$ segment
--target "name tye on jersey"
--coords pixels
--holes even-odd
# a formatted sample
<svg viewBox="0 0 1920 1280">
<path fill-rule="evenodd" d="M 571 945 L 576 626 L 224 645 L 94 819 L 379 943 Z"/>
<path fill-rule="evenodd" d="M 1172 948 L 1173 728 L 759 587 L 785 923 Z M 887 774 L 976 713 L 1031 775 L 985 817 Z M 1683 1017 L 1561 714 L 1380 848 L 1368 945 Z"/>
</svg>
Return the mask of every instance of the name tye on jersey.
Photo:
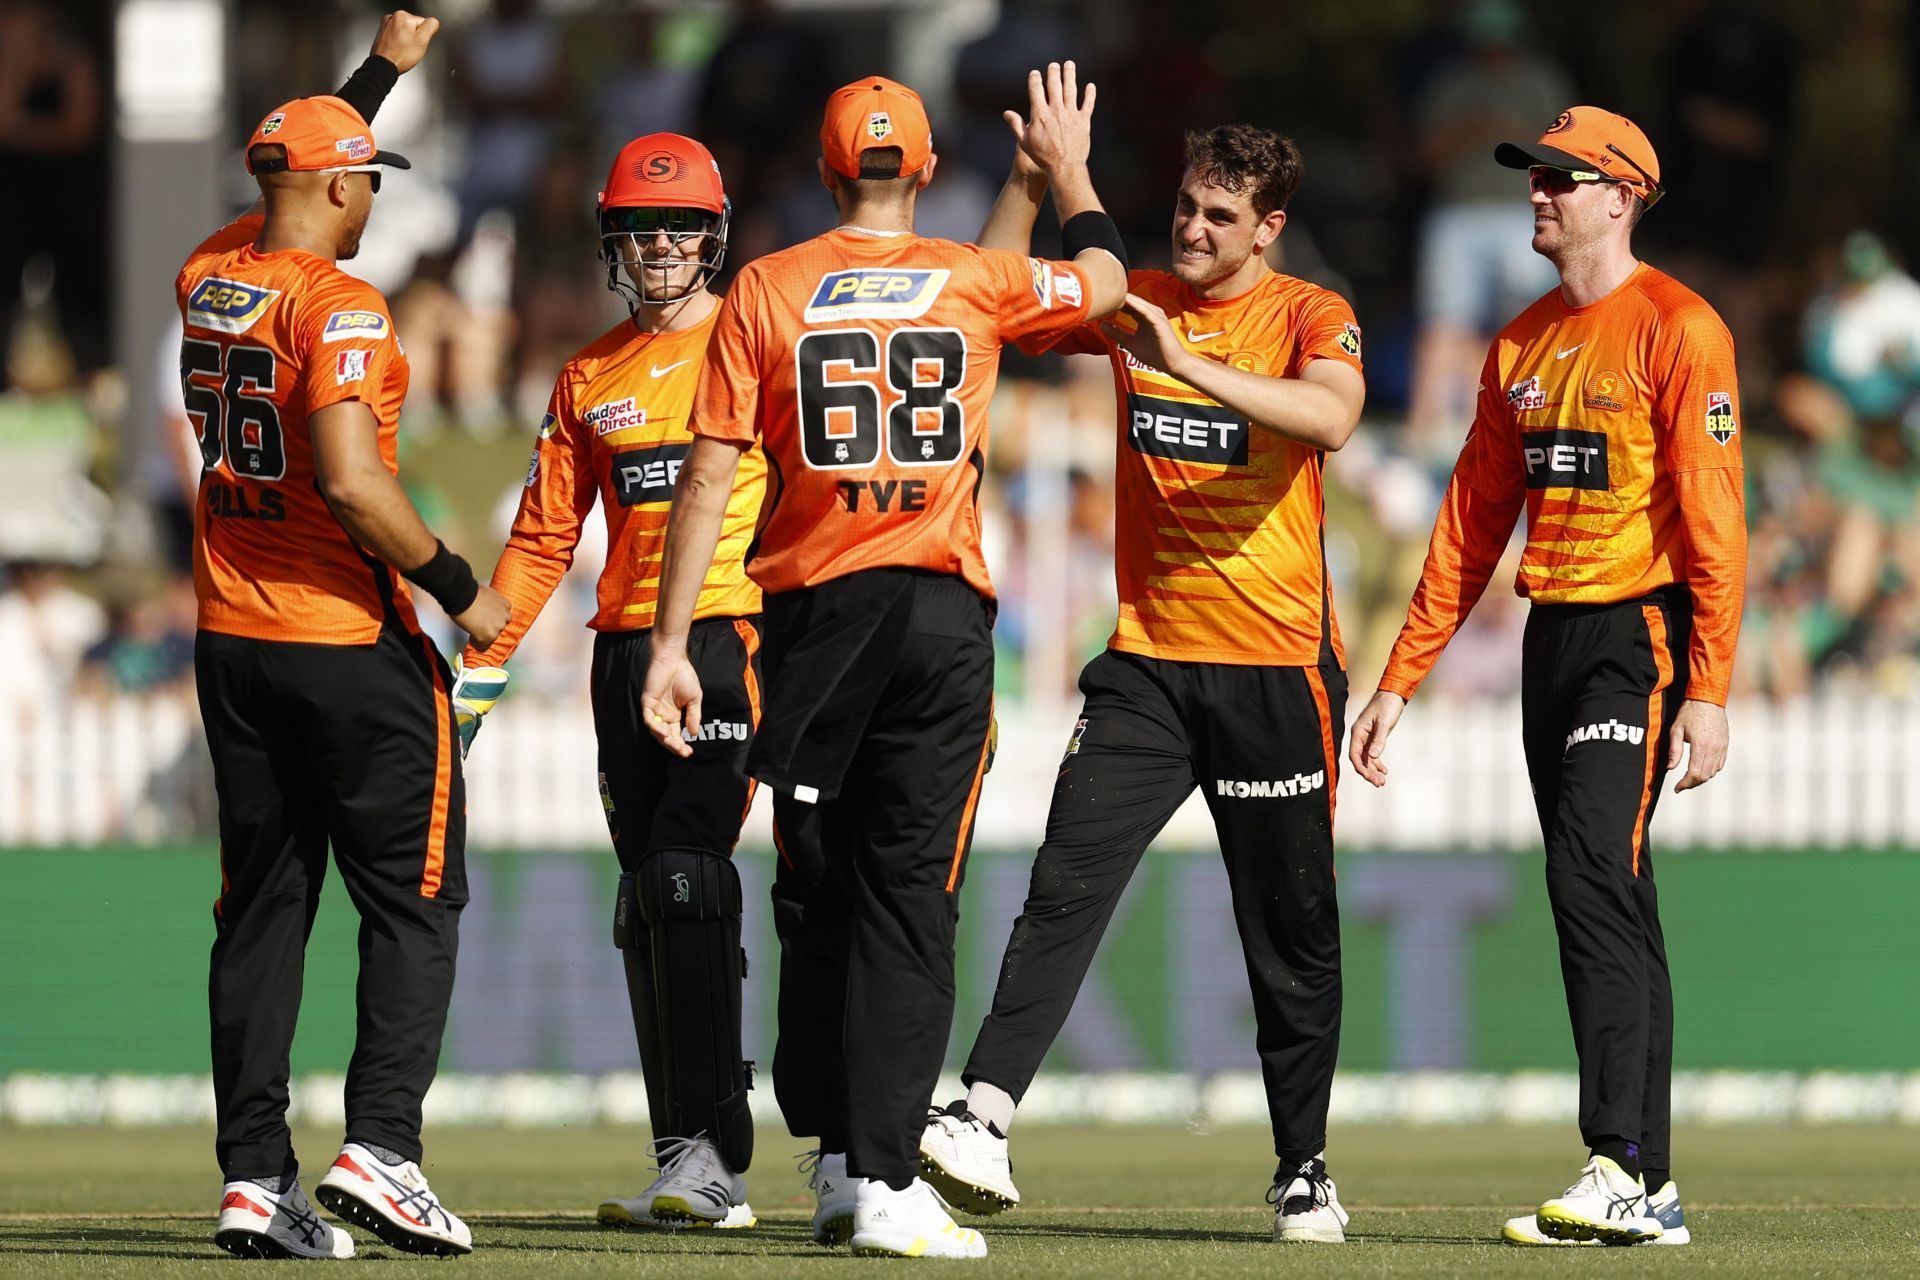
<svg viewBox="0 0 1920 1280">
<path fill-rule="evenodd" d="M 246 332 L 266 311 L 280 295 L 279 291 L 217 277 L 208 277 L 195 287 L 188 301 L 186 321 L 189 326 L 236 334 Z"/>
<path fill-rule="evenodd" d="M 359 310 L 350 310 L 330 313 L 322 334 L 322 342 L 360 339 L 371 340 L 385 337 L 389 331 L 389 323 L 386 317 L 379 312 Z"/>
<path fill-rule="evenodd" d="M 592 429 L 595 436 L 599 437 L 621 430 L 645 425 L 647 418 L 646 408 L 637 406 L 635 397 L 629 396 L 622 399 L 603 403 L 589 408 L 582 416 L 582 421 Z"/>
<path fill-rule="evenodd" d="M 912 319 L 926 315 L 952 274 L 946 269 L 862 268 L 831 273 L 822 277 L 803 314 L 807 323 L 856 319 Z"/>
</svg>

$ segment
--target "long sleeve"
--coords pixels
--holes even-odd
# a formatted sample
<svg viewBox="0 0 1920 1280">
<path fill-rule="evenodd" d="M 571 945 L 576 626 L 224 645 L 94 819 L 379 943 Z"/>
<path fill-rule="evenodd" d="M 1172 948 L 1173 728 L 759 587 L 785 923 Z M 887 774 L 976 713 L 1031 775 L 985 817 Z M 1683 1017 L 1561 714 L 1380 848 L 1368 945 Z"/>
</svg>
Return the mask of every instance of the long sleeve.
<svg viewBox="0 0 1920 1280">
<path fill-rule="evenodd" d="M 598 493 L 587 456 L 589 436 L 575 419 L 565 371 L 556 387 L 536 443 L 527 483 L 511 533 L 492 574 L 491 585 L 511 601 L 512 619 L 491 647 L 482 652 L 469 645 L 463 655 L 468 665 L 502 665 L 510 658 L 571 565 L 584 520 L 593 509 Z"/>
<path fill-rule="evenodd" d="M 1659 407 L 1665 460 L 1686 548 L 1684 579 L 1692 598 L 1693 628 L 1689 651 L 1689 698 L 1723 705 L 1728 695 L 1744 601 L 1747 537 L 1744 501 L 1744 468 L 1737 375 L 1731 337 L 1717 316 L 1703 306 L 1663 327 L 1657 351 L 1670 362 Z"/>
<path fill-rule="evenodd" d="M 1482 377 L 1475 419 L 1441 504 L 1420 578 L 1379 687 L 1409 700 L 1482 595 L 1502 555 L 1525 501 L 1525 482 L 1506 407 L 1501 398 L 1496 351 L 1490 351 Z"/>
</svg>

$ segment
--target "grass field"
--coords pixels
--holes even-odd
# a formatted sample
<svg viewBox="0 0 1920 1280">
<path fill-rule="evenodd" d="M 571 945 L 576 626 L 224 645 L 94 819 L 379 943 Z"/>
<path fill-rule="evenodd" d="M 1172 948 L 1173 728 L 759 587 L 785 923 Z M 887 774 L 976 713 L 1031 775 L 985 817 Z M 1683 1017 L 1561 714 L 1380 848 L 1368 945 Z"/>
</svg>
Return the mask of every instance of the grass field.
<svg viewBox="0 0 1920 1280">
<path fill-rule="evenodd" d="M 1263 1195 L 1272 1163 L 1262 1131 L 1035 1127 L 1015 1134 L 1016 1169 L 1026 1202 L 1011 1214 L 980 1221 L 993 1253 L 982 1267 L 1003 1274 L 1170 1277 L 1299 1274 L 1315 1276 L 1694 1275 L 1776 1277 L 1920 1275 L 1920 1166 L 1910 1128 L 1747 1128 L 1685 1131 L 1678 1174 L 1696 1243 L 1683 1248 L 1520 1249 L 1498 1242 L 1501 1221 L 1561 1189 L 1576 1173 L 1580 1153 L 1562 1130 L 1369 1128 L 1339 1133 L 1330 1164 L 1352 1218 L 1347 1246 L 1273 1245 Z M 660 1275 L 820 1277 L 893 1265 L 816 1248 L 806 1238 L 811 1199 L 786 1157 L 796 1144 L 764 1129 L 751 1179 L 760 1226 L 749 1232 L 626 1233 L 597 1226 L 591 1209 L 606 1194 L 633 1195 L 648 1179 L 641 1130 L 579 1130 L 430 1132 L 430 1172 L 436 1191 L 473 1226 L 477 1252 L 455 1264 L 410 1259 L 359 1233 L 360 1255 L 391 1277 L 450 1266 L 484 1276 Z M 191 1276 L 237 1266 L 209 1241 L 218 1183 L 205 1130 L 0 1129 L 0 1275 Z M 315 1181 L 339 1137 L 303 1131 L 296 1139 Z"/>
</svg>

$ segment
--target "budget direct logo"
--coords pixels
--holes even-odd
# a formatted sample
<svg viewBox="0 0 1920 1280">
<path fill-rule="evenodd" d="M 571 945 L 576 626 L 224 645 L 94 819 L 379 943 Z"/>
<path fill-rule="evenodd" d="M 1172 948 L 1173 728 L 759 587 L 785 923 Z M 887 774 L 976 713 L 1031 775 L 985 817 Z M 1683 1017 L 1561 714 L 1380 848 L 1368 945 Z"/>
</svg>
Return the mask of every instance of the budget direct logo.
<svg viewBox="0 0 1920 1280">
<path fill-rule="evenodd" d="M 946 269 L 910 269 L 864 268 L 830 273 L 822 278 L 803 314 L 808 323 L 848 319 L 910 319 L 926 315 L 952 274 Z"/>
<path fill-rule="evenodd" d="M 189 326 L 236 334 L 246 332 L 266 311 L 281 294 L 278 290 L 265 289 L 249 283 L 232 281 L 217 277 L 208 277 L 195 287 L 189 296 L 186 321 Z"/>
<path fill-rule="evenodd" d="M 583 422 L 592 429 L 596 438 L 621 430 L 646 425 L 647 415 L 645 408 L 637 406 L 636 397 L 629 396 L 619 400 L 607 402 L 591 407 L 581 416 Z"/>
<path fill-rule="evenodd" d="M 1510 409 L 1517 412 L 1540 409 L 1546 407 L 1546 398 L 1540 384 L 1540 378 L 1536 375 L 1508 388 L 1507 397 Z"/>
</svg>

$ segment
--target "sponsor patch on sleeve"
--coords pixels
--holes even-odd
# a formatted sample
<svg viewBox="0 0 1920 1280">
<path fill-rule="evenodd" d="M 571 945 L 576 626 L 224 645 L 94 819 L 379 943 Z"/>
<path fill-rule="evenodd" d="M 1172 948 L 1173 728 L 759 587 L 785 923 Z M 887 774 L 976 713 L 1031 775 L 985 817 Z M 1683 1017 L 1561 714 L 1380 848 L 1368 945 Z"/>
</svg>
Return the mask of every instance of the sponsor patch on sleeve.
<svg viewBox="0 0 1920 1280">
<path fill-rule="evenodd" d="M 278 290 L 265 289 L 253 284 L 210 276 L 198 283 L 189 295 L 185 319 L 188 326 L 235 334 L 246 332 L 268 309 L 280 295 Z"/>
<path fill-rule="evenodd" d="M 540 447 L 537 442 L 532 451 L 524 488 L 533 488 L 538 479 L 540 467 Z"/>
<path fill-rule="evenodd" d="M 1061 304 L 1078 309 L 1084 305 L 1084 296 L 1080 278 L 1073 270 L 1057 269 L 1054 273 L 1054 288 L 1056 296 Z"/>
<path fill-rule="evenodd" d="M 552 438 L 557 429 L 557 418 L 554 413 L 548 412 L 543 417 L 538 430 L 539 439 L 544 440 Z"/>
<path fill-rule="evenodd" d="M 336 385 L 345 385 L 349 383 L 364 381 L 367 375 L 369 358 L 372 350 L 365 348 L 352 348 L 339 351 L 336 357 Z"/>
<path fill-rule="evenodd" d="M 1042 308 L 1052 308 L 1054 293 L 1054 272 L 1051 264 L 1044 260 L 1030 257 L 1029 266 L 1034 292 Z"/>
<path fill-rule="evenodd" d="M 1733 407 L 1731 393 L 1721 392 L 1708 392 L 1705 419 L 1707 433 L 1718 443 L 1724 447 L 1738 431 Z"/>
<path fill-rule="evenodd" d="M 385 337 L 391 328 L 386 316 L 378 312 L 362 310 L 344 310 L 331 313 L 323 329 L 322 342 L 329 342 L 354 339 L 377 339 Z"/>
<path fill-rule="evenodd" d="M 1361 330 L 1353 321 L 1343 322 L 1342 331 L 1337 340 L 1337 344 L 1341 350 L 1351 357 L 1360 359 L 1362 349 Z"/>
</svg>

